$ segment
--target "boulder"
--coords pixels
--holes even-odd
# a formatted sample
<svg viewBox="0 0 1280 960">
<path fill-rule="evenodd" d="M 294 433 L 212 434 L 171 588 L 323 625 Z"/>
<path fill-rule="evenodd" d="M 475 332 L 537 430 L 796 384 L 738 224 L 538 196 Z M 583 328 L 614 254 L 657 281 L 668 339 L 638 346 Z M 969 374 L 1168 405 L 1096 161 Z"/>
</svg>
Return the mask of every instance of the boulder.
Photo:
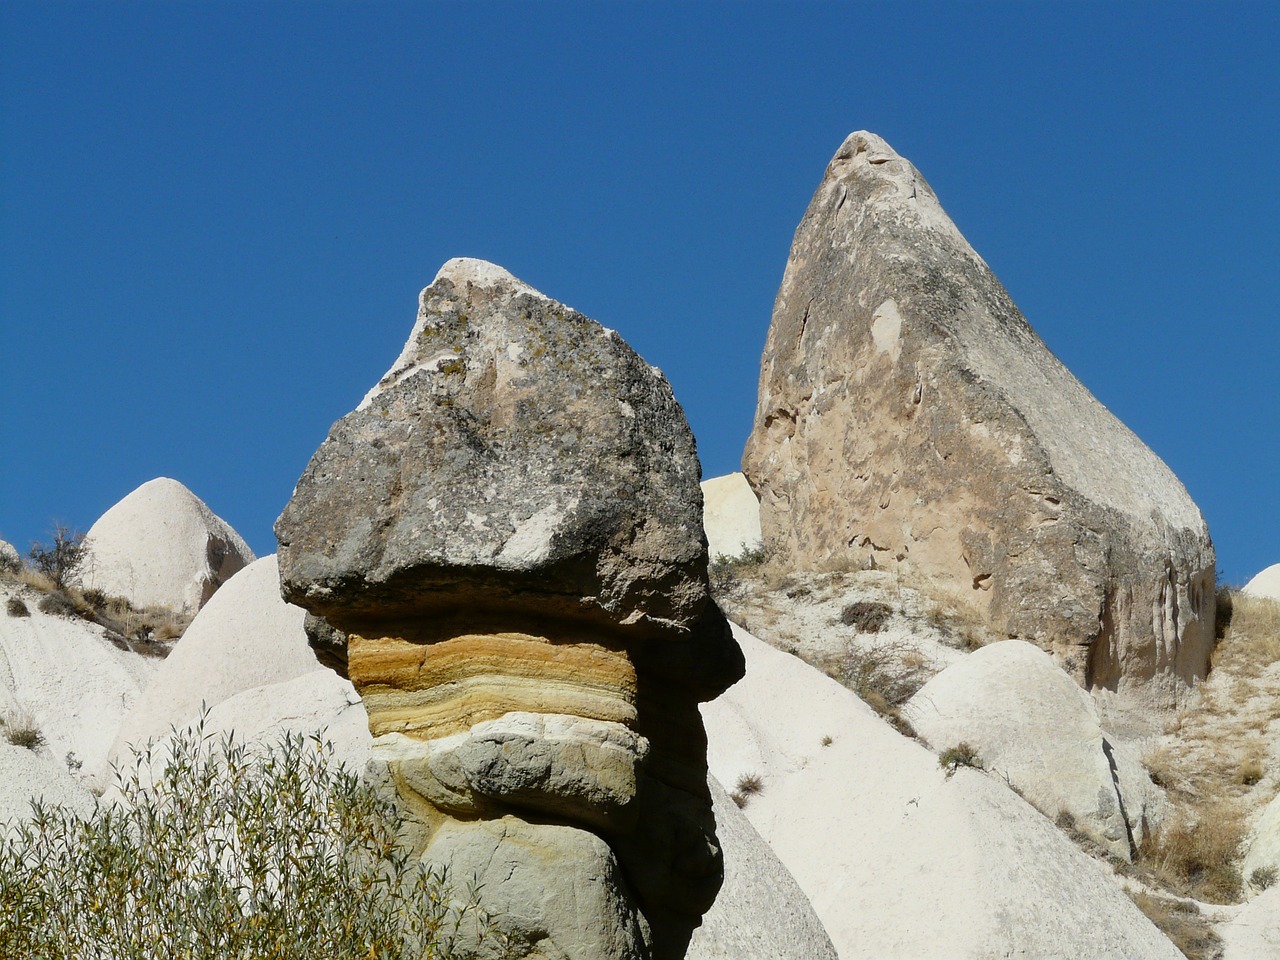
<svg viewBox="0 0 1280 960">
<path fill-rule="evenodd" d="M 417 321 L 399 360 L 318 448 L 276 526 L 284 598 L 323 618 L 345 641 L 348 672 L 367 709 L 377 754 L 428 832 L 427 857 L 440 856 L 441 844 L 521 858 L 520 844 L 534 836 L 524 875 L 533 891 L 547 877 L 546 845 L 561 845 L 567 895 L 579 890 L 569 861 L 589 850 L 602 878 L 602 899 L 537 900 L 564 916 L 530 916 L 509 932 L 525 946 L 519 955 L 571 959 L 617 956 L 572 932 L 607 917 L 617 926 L 594 932 L 619 950 L 631 950 L 637 928 L 652 958 L 679 957 L 722 878 L 697 702 L 716 695 L 743 673 L 741 653 L 709 591 L 697 452 L 682 411 L 660 373 L 615 334 L 482 260 L 450 260 L 421 295 Z M 488 888 L 495 916 L 517 908 L 506 883 Z M 536 947 L 519 930 L 543 930 L 552 939 Z"/>
<path fill-rule="evenodd" d="M 122 758 L 127 745 L 141 745 L 166 733 L 171 726 L 183 726 L 200 715 L 202 707 L 213 708 L 240 692 L 289 680 L 318 669 L 317 656 L 311 651 L 303 626 L 305 612 L 280 598 L 277 559 L 273 553 L 238 571 L 205 605 L 156 671 L 140 697 L 123 720 L 111 751 L 113 757 Z"/>
<path fill-rule="evenodd" d="M 724 855 L 724 883 L 716 901 L 693 936 L 686 960 L 743 960 L 747 958 L 768 958 L 772 960 L 837 960 L 836 951 L 802 889 L 717 780 L 710 779 L 718 835 Z"/>
<path fill-rule="evenodd" d="M 760 498 L 762 531 L 770 558 L 800 570 L 877 567 L 898 571 L 969 607 L 1001 635 L 1027 638 L 1050 652 L 1083 686 L 1146 692 L 1167 701 L 1205 674 L 1214 634 L 1214 551 L 1201 513 L 1173 472 L 1062 365 L 1027 323 L 995 276 L 958 231 L 919 172 L 873 133 L 850 134 L 832 160 L 795 235 L 765 347 L 755 422 L 744 455 L 744 474 Z"/>
<path fill-rule="evenodd" d="M 1102 729 L 1093 699 L 1056 666 L 1049 654 L 1024 641 L 1010 640 L 983 647 L 934 676 L 908 702 L 903 712 L 917 734 L 938 753 L 964 742 L 976 749 L 988 772 L 1004 777 L 1035 807 L 1052 820 L 1063 819 L 1117 856 L 1131 860 L 1144 836 L 1162 820 L 1167 801 L 1151 781 L 1140 761 Z"/>
<path fill-rule="evenodd" d="M 855 695 L 814 668 L 734 628 L 747 659 L 747 677 L 714 702 L 704 704 L 712 775 L 743 798 L 743 812 L 807 895 L 842 960 L 1016 957 L 1047 960 L 1179 959 L 1181 955 L 1121 891 L 1110 869 L 1086 855 L 1000 779 L 963 766 L 948 777 L 934 754 L 893 730 Z"/>
<path fill-rule="evenodd" d="M 0 540 L 0 570 L 10 569 L 15 570 L 21 565 L 21 558 L 18 550 L 11 544 L 4 540 Z"/>
<path fill-rule="evenodd" d="M 166 477 L 146 482 L 108 510 L 90 529 L 84 540 L 84 557 L 78 572 L 81 586 L 126 598 L 137 607 L 155 606 L 192 614 L 202 607 L 220 586 L 256 558 L 240 535 L 181 483 Z"/>
<path fill-rule="evenodd" d="M 38 728 L 46 743 L 41 751 L 57 765 L 75 771 L 75 778 L 88 786 L 103 786 L 109 779 L 109 752 L 118 728 L 161 661 L 131 652 L 109 640 L 103 627 L 78 619 L 51 615 L 39 609 L 41 594 L 20 584 L 0 581 L 0 607 L 13 598 L 23 602 L 29 615 L 16 617 L 0 614 L 0 718 L 17 715 Z"/>
<path fill-rule="evenodd" d="M 701 485 L 704 503 L 703 524 L 708 543 L 709 557 L 736 557 L 762 546 L 759 503 L 742 473 L 733 473 L 703 481 Z"/>
<path fill-rule="evenodd" d="M 1280 601 L 1280 564 L 1275 564 L 1268 567 L 1256 575 L 1240 591 L 1251 596 Z"/>
</svg>

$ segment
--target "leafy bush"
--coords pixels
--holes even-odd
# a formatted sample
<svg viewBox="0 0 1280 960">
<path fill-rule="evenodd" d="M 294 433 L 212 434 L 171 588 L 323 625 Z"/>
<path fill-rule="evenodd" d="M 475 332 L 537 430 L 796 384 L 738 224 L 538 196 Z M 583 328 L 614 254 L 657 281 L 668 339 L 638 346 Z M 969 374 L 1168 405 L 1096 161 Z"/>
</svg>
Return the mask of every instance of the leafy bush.
<svg viewBox="0 0 1280 960">
<path fill-rule="evenodd" d="M 719 555 L 712 559 L 708 568 L 709 580 L 714 593 L 723 593 L 732 589 L 740 577 L 747 573 L 758 571 L 764 565 L 765 557 L 763 547 L 744 550 L 738 557 Z"/>
<path fill-rule="evenodd" d="M 7 599 L 6 608 L 8 616 L 13 617 L 30 617 L 30 612 L 25 603 L 20 597 L 11 597 Z"/>
<path fill-rule="evenodd" d="M 35 570 L 49 578 L 56 589 L 63 590 L 85 560 L 84 532 L 75 531 L 61 524 L 54 524 L 52 543 L 33 542 L 27 556 Z"/>
<path fill-rule="evenodd" d="M 484 935 L 473 888 L 463 901 L 455 898 L 444 874 L 414 864 L 398 842 L 402 821 L 395 806 L 349 771 L 331 764 L 331 749 L 316 738 L 288 735 L 265 755 L 256 755 L 228 736 L 213 744 L 199 729 L 175 736 L 162 762 L 148 748 L 128 775 L 117 772 L 118 803 L 102 803 L 87 820 L 60 808 L 34 803 L 32 819 L 0 834 L 0 941 L 9 956 L 69 960 L 216 960 L 341 958 L 345 960 L 446 960 L 455 956 L 454 941 L 461 931 L 478 938 Z"/>
</svg>

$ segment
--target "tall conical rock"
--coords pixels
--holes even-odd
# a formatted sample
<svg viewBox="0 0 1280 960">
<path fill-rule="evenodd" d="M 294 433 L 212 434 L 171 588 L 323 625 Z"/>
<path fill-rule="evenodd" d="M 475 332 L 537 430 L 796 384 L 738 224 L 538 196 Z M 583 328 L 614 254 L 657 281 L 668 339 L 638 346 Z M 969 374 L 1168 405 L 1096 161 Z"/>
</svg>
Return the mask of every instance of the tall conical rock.
<svg viewBox="0 0 1280 960">
<path fill-rule="evenodd" d="M 744 455 L 744 471 L 759 497 L 767 550 L 784 564 L 809 569 L 852 564 L 894 569 L 922 578 L 973 608 L 999 632 L 1037 641 L 1086 686 L 1172 690 L 1205 674 L 1214 630 L 1214 552 L 1201 513 L 1173 472 L 1060 363 L 1026 322 L 1001 284 L 956 228 L 919 172 L 877 136 L 862 131 L 849 136 L 831 161 L 795 236 L 764 351 L 755 424 Z"/>
<path fill-rule="evenodd" d="M 482 260 L 451 260 L 421 296 L 418 318 L 402 355 L 356 410 L 336 423 L 307 468 L 276 527 L 283 595 L 348 636 L 348 674 L 365 700 L 377 755 L 387 760 L 401 795 L 428 827 L 424 856 L 480 876 L 489 908 L 517 946 L 515 955 L 590 960 L 682 957 L 692 929 L 714 898 L 723 874 L 706 779 L 706 741 L 697 707 L 743 675 L 743 657 L 708 589 L 698 462 L 692 436 L 666 379 L 613 333 Z"/>
<path fill-rule="evenodd" d="M 256 559 L 252 551 L 238 533 L 180 481 L 162 477 L 144 483 L 104 513 L 90 529 L 84 540 L 84 556 L 78 570 L 82 586 L 129 599 L 136 607 L 157 606 L 194 614 L 224 582 Z"/>
</svg>

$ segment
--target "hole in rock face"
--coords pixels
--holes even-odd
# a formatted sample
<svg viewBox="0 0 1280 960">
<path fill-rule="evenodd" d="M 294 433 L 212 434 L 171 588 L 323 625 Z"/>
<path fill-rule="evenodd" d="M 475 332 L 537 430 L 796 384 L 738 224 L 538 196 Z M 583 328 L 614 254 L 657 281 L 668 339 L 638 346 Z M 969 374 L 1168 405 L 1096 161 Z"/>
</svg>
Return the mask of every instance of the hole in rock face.
<svg viewBox="0 0 1280 960">
<path fill-rule="evenodd" d="M 991 587 L 991 573 L 983 573 L 973 577 L 972 586 L 974 590 L 989 590 Z"/>
</svg>

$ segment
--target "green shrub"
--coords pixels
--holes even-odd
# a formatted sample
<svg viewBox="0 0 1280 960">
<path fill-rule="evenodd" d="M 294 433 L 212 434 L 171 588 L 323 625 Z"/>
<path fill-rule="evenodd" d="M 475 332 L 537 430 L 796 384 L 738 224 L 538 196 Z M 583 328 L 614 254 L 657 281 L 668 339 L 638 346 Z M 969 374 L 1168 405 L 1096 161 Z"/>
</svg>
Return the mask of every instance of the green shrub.
<svg viewBox="0 0 1280 960">
<path fill-rule="evenodd" d="M 766 560 L 763 546 L 746 550 L 737 557 L 719 555 L 712 559 L 708 568 L 709 581 L 714 593 L 723 593 L 732 590 L 742 576 L 759 570 Z"/>
<path fill-rule="evenodd" d="M 976 749 L 966 742 L 961 742 L 955 746 L 947 749 L 939 755 L 939 765 L 945 770 L 948 779 L 954 774 L 955 770 L 962 766 L 977 769 L 985 769 Z"/>
<path fill-rule="evenodd" d="M 1260 891 L 1268 889 L 1275 884 L 1280 875 L 1280 871 L 1274 866 L 1257 867 L 1250 873 L 1249 881 L 1252 886 Z"/>
<path fill-rule="evenodd" d="M 442 873 L 414 864 L 399 842 L 402 821 L 394 805 L 349 771 L 331 764 L 331 749 L 318 739 L 289 735 L 263 755 L 228 737 L 214 743 L 197 731 L 176 735 L 162 760 L 149 747 L 129 774 L 117 772 L 118 803 L 101 803 L 86 820 L 60 808 L 34 803 L 32 819 L 0 832 L 0 941 L 8 956 L 66 960 L 266 960 L 340 960 L 444 960 L 454 957 L 457 935 L 484 936 L 474 888 L 459 901 Z"/>
<path fill-rule="evenodd" d="M 84 532 L 75 531 L 61 524 L 55 524 L 51 543 L 34 542 L 27 555 L 34 569 L 51 580 L 56 589 L 63 590 L 85 560 Z"/>
</svg>

